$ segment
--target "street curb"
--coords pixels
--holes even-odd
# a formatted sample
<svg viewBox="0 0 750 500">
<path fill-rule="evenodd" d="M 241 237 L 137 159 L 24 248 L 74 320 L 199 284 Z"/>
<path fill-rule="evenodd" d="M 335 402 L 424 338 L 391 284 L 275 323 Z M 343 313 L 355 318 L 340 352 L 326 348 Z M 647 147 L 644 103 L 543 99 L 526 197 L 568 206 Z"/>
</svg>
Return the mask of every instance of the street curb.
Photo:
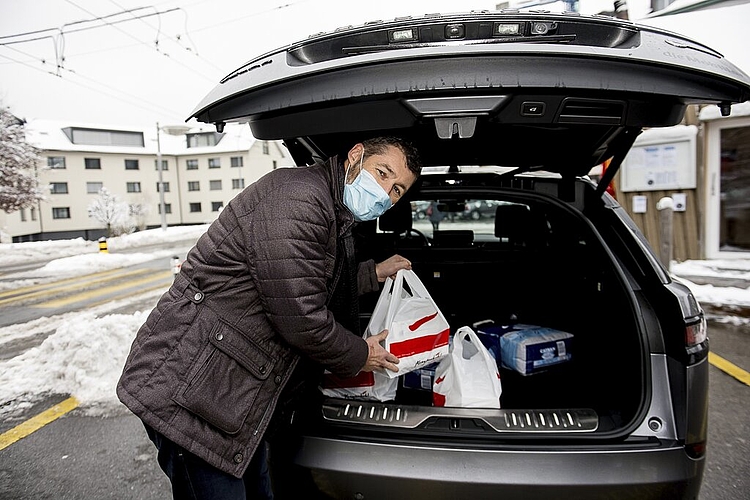
<svg viewBox="0 0 750 500">
<path fill-rule="evenodd" d="M 750 307 L 739 305 L 723 304 L 701 303 L 700 304 L 706 315 L 727 316 L 734 316 L 746 318 L 750 318 Z"/>
</svg>

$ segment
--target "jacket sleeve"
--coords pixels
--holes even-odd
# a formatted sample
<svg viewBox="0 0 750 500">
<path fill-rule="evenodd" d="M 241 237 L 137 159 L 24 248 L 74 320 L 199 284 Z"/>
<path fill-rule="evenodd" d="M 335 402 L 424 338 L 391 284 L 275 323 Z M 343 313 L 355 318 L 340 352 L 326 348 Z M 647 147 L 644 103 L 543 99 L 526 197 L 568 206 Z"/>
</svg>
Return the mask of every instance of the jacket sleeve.
<svg viewBox="0 0 750 500">
<path fill-rule="evenodd" d="M 327 187 L 303 178 L 294 178 L 278 185 L 258 202 L 246 232 L 250 240 L 246 246 L 255 252 L 249 256 L 248 264 L 255 275 L 264 309 L 274 330 L 301 354 L 319 363 L 337 375 L 346 377 L 356 375 L 364 365 L 368 355 L 368 347 L 364 340 L 338 324 L 326 305 L 328 294 L 326 285 L 333 273 L 330 241 L 336 228 L 335 217 Z"/>
<path fill-rule="evenodd" d="M 375 264 L 374 260 L 368 260 L 360 263 L 358 267 L 357 279 L 358 283 L 358 288 L 359 296 L 370 292 L 379 291 L 380 288 L 377 279 Z"/>
</svg>

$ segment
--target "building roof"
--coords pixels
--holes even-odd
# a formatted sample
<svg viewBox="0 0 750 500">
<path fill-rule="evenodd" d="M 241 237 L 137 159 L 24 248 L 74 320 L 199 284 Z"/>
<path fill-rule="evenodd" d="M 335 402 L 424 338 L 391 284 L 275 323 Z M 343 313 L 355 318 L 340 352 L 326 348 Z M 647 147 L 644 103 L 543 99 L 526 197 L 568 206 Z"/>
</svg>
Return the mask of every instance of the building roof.
<svg viewBox="0 0 750 500">
<path fill-rule="evenodd" d="M 41 150 L 54 151 L 71 151 L 100 153 L 154 155 L 158 154 L 157 141 L 157 125 L 151 128 L 125 127 L 115 125 L 39 119 L 28 122 L 25 127 L 27 141 Z M 248 124 L 227 124 L 223 132 L 223 137 L 215 146 L 195 147 L 188 148 L 186 135 L 201 133 L 215 133 L 215 127 L 211 125 L 203 125 L 189 128 L 186 132 L 182 132 L 177 135 L 171 134 L 182 127 L 161 126 L 159 136 L 161 154 L 184 156 L 217 153 L 215 154 L 249 150 L 256 140 L 252 135 Z M 71 128 L 121 132 L 134 132 L 143 134 L 143 146 L 109 146 L 73 143 L 64 131 Z"/>
<path fill-rule="evenodd" d="M 644 17 L 649 18 L 661 17 L 690 12 L 701 11 L 716 8 L 723 8 L 748 3 L 749 0 L 676 0 L 668 5 L 664 8 L 651 13 Z"/>
<path fill-rule="evenodd" d="M 666 8 L 637 21 L 637 23 L 654 26 L 687 36 L 716 50 L 746 74 L 750 75 L 750 53 L 747 49 L 750 39 L 747 23 L 750 18 L 750 0 L 678 0 Z"/>
</svg>

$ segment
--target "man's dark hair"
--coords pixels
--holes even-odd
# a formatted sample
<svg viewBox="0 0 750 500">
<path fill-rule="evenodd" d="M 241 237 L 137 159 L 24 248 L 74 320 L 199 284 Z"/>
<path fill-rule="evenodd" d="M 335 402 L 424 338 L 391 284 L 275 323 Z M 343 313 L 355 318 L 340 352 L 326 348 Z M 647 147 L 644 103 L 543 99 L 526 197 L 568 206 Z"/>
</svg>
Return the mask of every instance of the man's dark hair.
<svg viewBox="0 0 750 500">
<path fill-rule="evenodd" d="M 408 169 L 418 177 L 421 173 L 422 165 L 420 156 L 418 150 L 409 141 L 396 137 L 386 136 L 368 139 L 361 142 L 365 148 L 365 159 L 372 155 L 379 154 L 384 154 L 388 146 L 396 147 L 404 154 Z"/>
</svg>

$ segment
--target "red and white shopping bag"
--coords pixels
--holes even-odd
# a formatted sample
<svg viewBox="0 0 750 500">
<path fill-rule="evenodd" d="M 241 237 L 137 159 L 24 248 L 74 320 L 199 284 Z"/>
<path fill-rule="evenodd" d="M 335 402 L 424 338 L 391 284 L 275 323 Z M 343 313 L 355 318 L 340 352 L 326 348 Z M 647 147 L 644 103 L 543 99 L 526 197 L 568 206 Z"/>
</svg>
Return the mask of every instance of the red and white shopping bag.
<svg viewBox="0 0 750 500">
<path fill-rule="evenodd" d="M 398 381 L 378 372 L 361 372 L 353 377 L 343 378 L 335 375 L 326 370 L 324 373 L 323 379 L 320 389 L 324 396 L 348 399 L 355 399 L 381 401 L 390 401 L 395 399 L 398 385 Z"/>
<path fill-rule="evenodd" d="M 385 340 L 384 348 L 399 358 L 398 372 L 386 370 L 387 376 L 394 378 L 440 360 L 448 355 L 450 329 L 447 321 L 418 276 L 412 270 L 399 270 L 395 279 L 387 278 L 364 335 L 376 335 L 386 328 L 389 332 Z"/>
<path fill-rule="evenodd" d="M 500 398 L 502 391 L 500 376 L 496 362 L 477 335 L 469 326 L 463 326 L 455 334 L 451 346 L 450 355 L 443 359 L 436 368 L 433 386 L 433 406 L 482 408 L 500 408 Z"/>
</svg>

